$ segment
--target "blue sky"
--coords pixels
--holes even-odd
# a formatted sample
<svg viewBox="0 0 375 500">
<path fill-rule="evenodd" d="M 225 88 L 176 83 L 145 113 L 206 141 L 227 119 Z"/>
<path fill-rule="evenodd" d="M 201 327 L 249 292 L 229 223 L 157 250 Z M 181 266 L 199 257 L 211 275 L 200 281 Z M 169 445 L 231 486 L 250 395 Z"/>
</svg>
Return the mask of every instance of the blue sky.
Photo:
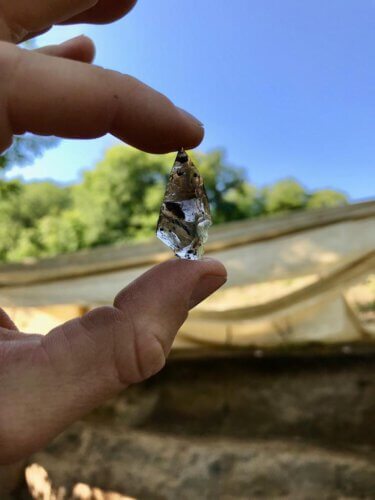
<svg viewBox="0 0 375 500">
<path fill-rule="evenodd" d="M 96 64 L 131 74 L 169 96 L 175 103 L 197 115 L 205 125 L 206 136 L 201 148 L 204 152 L 219 146 L 225 148 L 230 162 L 246 168 L 250 180 L 260 186 L 288 176 L 296 177 L 309 188 L 335 187 L 348 193 L 353 200 L 373 197 L 375 193 L 375 0 L 191 0 L 187 2 L 172 0 L 139 0 L 138 5 L 126 18 L 108 26 L 79 25 L 71 27 L 55 28 L 40 38 L 38 44 L 57 43 L 82 33 L 93 37 L 97 47 Z M 94 141 L 62 141 L 59 147 L 49 151 L 31 166 L 13 169 L 12 175 L 23 174 L 26 179 L 49 177 L 62 182 L 75 181 L 83 169 L 92 167 L 102 156 L 105 149 L 118 141 L 108 136 Z"/>
</svg>

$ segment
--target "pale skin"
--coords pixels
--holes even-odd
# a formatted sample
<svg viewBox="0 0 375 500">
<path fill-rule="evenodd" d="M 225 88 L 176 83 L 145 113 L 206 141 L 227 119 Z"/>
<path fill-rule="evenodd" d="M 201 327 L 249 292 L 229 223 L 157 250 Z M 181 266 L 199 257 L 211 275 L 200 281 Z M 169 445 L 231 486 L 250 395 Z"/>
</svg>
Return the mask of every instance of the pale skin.
<svg viewBox="0 0 375 500">
<path fill-rule="evenodd" d="M 150 270 L 118 294 L 112 306 L 99 308 L 59 326 L 46 335 L 21 333 L 7 315 L 0 308 L 0 464 L 8 464 L 24 458 L 44 446 L 71 423 L 131 384 L 139 382 L 158 372 L 164 365 L 175 335 L 187 316 L 189 310 L 225 283 L 227 273 L 221 263 L 211 259 L 192 262 L 173 259 Z M 95 50 L 92 41 L 84 36 L 73 39 L 64 44 L 31 51 L 21 50 L 16 44 L 44 32 L 57 23 L 108 23 L 125 15 L 136 3 L 132 0 L 0 0 L 0 153 L 11 144 L 13 135 L 27 132 L 73 138 L 95 138 L 108 132 L 143 151 L 161 153 L 178 150 L 182 146 L 188 149 L 198 146 L 203 137 L 203 128 L 198 120 L 175 106 L 169 99 L 132 77 L 91 65 Z"/>
</svg>

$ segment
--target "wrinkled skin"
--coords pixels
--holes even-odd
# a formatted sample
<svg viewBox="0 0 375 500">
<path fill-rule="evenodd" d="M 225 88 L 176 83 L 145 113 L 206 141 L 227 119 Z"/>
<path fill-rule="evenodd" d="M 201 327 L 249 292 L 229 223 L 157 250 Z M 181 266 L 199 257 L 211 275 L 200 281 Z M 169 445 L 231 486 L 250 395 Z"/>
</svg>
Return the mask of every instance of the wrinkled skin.
<svg viewBox="0 0 375 500">
<path fill-rule="evenodd" d="M 194 262 L 171 260 L 150 270 L 118 294 L 112 306 L 98 308 L 81 317 L 60 325 L 45 336 L 37 334 L 29 335 L 19 332 L 10 318 L 0 309 L 0 464 L 8 464 L 24 458 L 45 445 L 68 425 L 129 385 L 146 379 L 162 368 L 176 333 L 186 318 L 189 310 L 222 285 L 226 279 L 225 268 L 213 259 Z M 16 44 L 46 31 L 55 24 L 85 22 L 97 24 L 111 22 L 125 15 L 135 5 L 135 0 L 16 0 L 0 0 L 0 153 L 11 144 L 12 136 L 27 131 L 39 134 L 75 138 L 94 138 L 109 132 L 128 143 L 145 151 L 160 153 L 197 146 L 203 138 L 203 128 L 195 118 L 173 105 L 169 99 L 134 78 L 91 65 L 95 50 L 92 40 L 82 36 L 60 45 L 29 51 L 18 48 Z"/>
</svg>

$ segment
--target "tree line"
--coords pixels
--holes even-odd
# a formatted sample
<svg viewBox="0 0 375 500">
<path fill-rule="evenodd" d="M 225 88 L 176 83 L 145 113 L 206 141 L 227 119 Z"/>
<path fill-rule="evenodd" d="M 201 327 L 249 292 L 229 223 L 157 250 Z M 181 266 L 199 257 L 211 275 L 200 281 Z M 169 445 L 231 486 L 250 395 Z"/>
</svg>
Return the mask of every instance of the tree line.
<svg viewBox="0 0 375 500">
<path fill-rule="evenodd" d="M 153 235 L 166 183 L 175 155 L 150 155 L 125 146 L 116 146 L 108 150 L 103 160 L 96 165 L 94 169 L 84 172 L 82 180 L 73 186 L 63 186 L 47 181 L 26 183 L 2 180 L 0 184 L 0 261 L 15 261 L 31 258 L 40 258 L 110 244 L 120 244 L 125 242 L 144 239 Z M 258 188 L 249 182 L 244 170 L 228 164 L 222 151 L 217 150 L 207 154 L 196 153 L 192 155 L 202 173 L 211 206 L 214 224 L 303 209 L 309 209 L 347 204 L 349 199 L 342 193 L 328 189 L 309 192 L 295 179 L 284 179 L 264 188 Z"/>
</svg>

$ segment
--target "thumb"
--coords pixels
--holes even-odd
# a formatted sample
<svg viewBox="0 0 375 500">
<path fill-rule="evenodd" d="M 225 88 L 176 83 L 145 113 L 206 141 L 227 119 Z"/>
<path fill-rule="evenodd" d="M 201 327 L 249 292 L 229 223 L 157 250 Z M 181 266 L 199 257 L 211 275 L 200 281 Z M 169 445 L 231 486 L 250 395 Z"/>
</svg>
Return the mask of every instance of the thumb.
<svg viewBox="0 0 375 500">
<path fill-rule="evenodd" d="M 133 330 L 134 349 L 137 354 L 137 370 L 132 374 L 124 374 L 126 380 L 130 375 L 130 381 L 137 381 L 149 377 L 161 369 L 170 350 L 176 334 L 184 322 L 190 310 L 224 284 L 226 280 L 226 271 L 223 265 L 212 259 L 192 262 L 176 259 L 155 267 L 118 294 L 114 302 L 114 306 L 130 319 L 132 328 L 128 328 L 127 332 Z M 124 353 L 130 339 L 123 336 L 119 336 L 123 343 L 122 348 Z M 126 363 L 120 363 L 124 369 Z"/>
<path fill-rule="evenodd" d="M 81 371 L 84 366 L 88 370 L 105 371 L 108 376 L 115 374 L 115 379 L 125 386 L 138 382 L 154 374 L 162 368 L 176 334 L 188 315 L 188 311 L 226 282 L 226 270 L 219 262 L 210 259 L 192 262 L 175 259 L 167 262 L 153 268 L 136 280 L 116 296 L 113 307 L 99 307 L 79 318 L 68 322 L 51 332 L 44 340 L 44 347 L 51 352 L 52 359 L 57 363 L 61 360 L 66 365 L 66 354 L 67 344 L 71 345 L 71 369 Z M 96 380 L 100 384 L 100 376 Z"/>
<path fill-rule="evenodd" d="M 48 335 L 32 342 L 20 344 L 21 353 L 13 346 L 15 361 L 12 365 L 10 354 L 7 360 L 9 367 L 6 372 L 7 383 L 3 386 L 5 393 L 1 397 L 10 402 L 0 410 L 0 437 L 3 422 L 7 431 L 2 434 L 8 438 L 9 448 L 3 441 L 0 460 L 16 460 L 42 447 L 67 426 L 128 385 L 141 381 L 157 372 L 163 367 L 176 333 L 186 318 L 189 310 L 226 282 L 226 270 L 219 262 L 207 259 L 200 261 L 172 260 L 152 268 L 118 294 L 112 307 L 101 307 L 93 310 L 82 317 L 67 322 L 51 331 Z M 11 394 L 7 394 L 7 387 L 11 387 Z M 33 349 L 27 356 L 26 349 Z M 19 411 L 26 406 L 28 411 Z"/>
</svg>

